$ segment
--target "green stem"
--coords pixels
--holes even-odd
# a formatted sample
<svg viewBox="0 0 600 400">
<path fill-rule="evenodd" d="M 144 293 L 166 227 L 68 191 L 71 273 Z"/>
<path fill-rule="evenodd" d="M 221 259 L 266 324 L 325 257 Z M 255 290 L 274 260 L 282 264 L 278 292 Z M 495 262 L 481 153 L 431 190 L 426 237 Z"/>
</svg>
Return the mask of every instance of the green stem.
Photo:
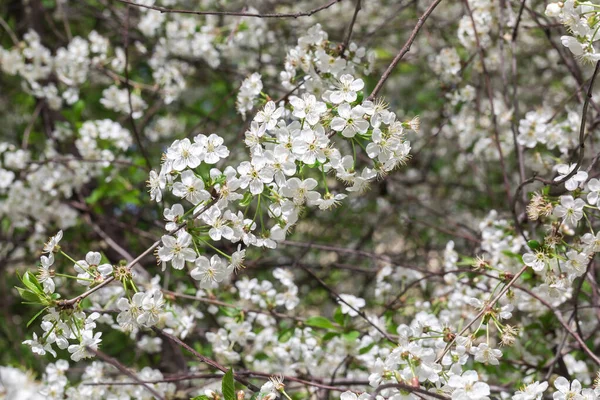
<svg viewBox="0 0 600 400">
<path fill-rule="evenodd" d="M 82 265 L 77 261 L 76 261 L 71 257 L 63 251 L 61 249 L 60 253 L 76 265 L 83 269 L 88 275 L 93 276 L 93 274 L 89 272 L 89 270 Z"/>
<path fill-rule="evenodd" d="M 85 281 L 94 282 L 94 279 L 84 278 L 82 278 L 66 274 L 58 273 L 53 274 L 56 276 L 63 277 L 71 279 L 81 280 Z"/>
<path fill-rule="evenodd" d="M 201 241 L 212 249 L 228 259 L 231 260 L 231 256 L 228 255 L 222 251 L 211 244 L 209 242 L 202 239 L 198 239 Z"/>
</svg>

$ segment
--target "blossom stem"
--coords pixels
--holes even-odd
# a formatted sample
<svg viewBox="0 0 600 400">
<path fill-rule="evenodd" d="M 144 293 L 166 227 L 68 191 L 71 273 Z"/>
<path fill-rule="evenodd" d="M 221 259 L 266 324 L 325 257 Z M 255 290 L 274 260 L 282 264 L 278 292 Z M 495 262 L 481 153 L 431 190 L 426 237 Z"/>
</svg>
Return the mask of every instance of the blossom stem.
<svg viewBox="0 0 600 400">
<path fill-rule="evenodd" d="M 56 273 L 55 271 L 54 275 L 56 276 L 79 280 L 85 281 L 94 282 L 94 279 L 84 278 L 78 277 L 71 275 L 59 273 Z"/>
<path fill-rule="evenodd" d="M 89 272 L 89 270 L 82 265 L 77 261 L 76 261 L 71 257 L 63 251 L 61 249 L 60 253 L 76 265 L 83 269 L 88 275 L 93 276 L 93 274 Z"/>
<path fill-rule="evenodd" d="M 231 260 L 231 256 L 225 253 L 211 244 L 207 241 L 202 239 L 198 239 L 202 242 L 208 246 L 212 249 L 228 259 Z"/>
</svg>

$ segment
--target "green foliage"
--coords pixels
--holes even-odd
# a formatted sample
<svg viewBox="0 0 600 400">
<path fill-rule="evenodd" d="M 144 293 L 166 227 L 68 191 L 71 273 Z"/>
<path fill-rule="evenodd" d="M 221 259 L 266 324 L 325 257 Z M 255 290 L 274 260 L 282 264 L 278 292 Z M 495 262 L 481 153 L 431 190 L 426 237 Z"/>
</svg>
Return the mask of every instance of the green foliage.
<svg viewBox="0 0 600 400">
<path fill-rule="evenodd" d="M 236 400 L 235 389 L 235 384 L 234 379 L 233 370 L 231 367 L 226 373 L 223 378 L 222 383 L 222 392 L 225 400 Z"/>
<path fill-rule="evenodd" d="M 311 317 L 305 321 L 305 324 L 309 326 L 321 328 L 329 330 L 335 330 L 336 326 L 330 321 L 326 318 L 321 316 L 313 316 L 315 317 Z"/>
</svg>

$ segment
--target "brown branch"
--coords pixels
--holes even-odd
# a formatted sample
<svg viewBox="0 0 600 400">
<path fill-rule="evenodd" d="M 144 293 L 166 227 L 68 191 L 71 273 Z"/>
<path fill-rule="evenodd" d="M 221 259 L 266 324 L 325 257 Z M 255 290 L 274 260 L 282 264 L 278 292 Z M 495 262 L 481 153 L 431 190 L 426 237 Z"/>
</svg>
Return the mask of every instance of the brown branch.
<svg viewBox="0 0 600 400">
<path fill-rule="evenodd" d="M 152 168 L 150 160 L 141 140 L 141 135 L 137 128 L 133 115 L 133 111 L 131 89 L 129 82 L 129 14 L 130 6 L 127 6 L 126 11 L 125 23 L 123 36 L 125 59 L 124 74 L 125 72 L 125 84 L 127 89 L 129 109 L 129 118 L 136 141 L 142 155 L 146 163 L 148 170 Z"/>
<path fill-rule="evenodd" d="M 252 309 L 240 307 L 234 304 L 232 304 L 218 300 L 204 297 L 197 297 L 190 295 L 183 294 L 171 291 L 166 289 L 162 289 L 162 291 L 167 297 L 171 296 L 173 297 L 197 301 L 203 303 L 215 305 L 223 307 L 238 309 L 246 313 L 251 313 L 267 315 L 274 317 L 285 319 L 291 319 L 298 322 L 303 322 L 306 321 L 302 318 L 291 315 L 280 313 L 273 311 L 268 311 L 257 309 Z"/>
<path fill-rule="evenodd" d="M 15 46 L 19 46 L 19 41 L 13 30 L 11 28 L 9 24 L 0 16 L 0 24 L 8 34 L 12 41 Z"/>
<path fill-rule="evenodd" d="M 102 163 L 117 164 L 126 166 L 133 167 L 147 171 L 144 167 L 125 160 L 111 160 L 93 159 L 89 159 L 77 157 L 62 157 L 60 158 L 52 158 L 44 160 L 36 160 L 28 161 L 28 164 L 35 165 L 41 165 L 50 163 L 67 164 L 70 162 L 95 163 Z"/>
<path fill-rule="evenodd" d="M 44 105 L 44 101 L 38 101 L 38 102 L 30 120 L 26 128 L 25 129 L 23 136 L 21 148 L 23 149 L 27 149 L 28 145 L 29 137 L 35 123 Z"/>
<path fill-rule="evenodd" d="M 358 14 L 361 9 L 361 0 L 357 0 L 356 2 L 356 6 L 351 22 L 349 26 L 347 35 L 344 41 L 341 46 L 340 53 L 340 55 L 343 59 L 345 51 L 350 43 L 351 35 L 352 37 L 353 28 L 357 19 Z"/>
<path fill-rule="evenodd" d="M 227 372 L 229 370 L 217 362 L 213 360 L 206 357 L 199 353 L 177 337 L 155 327 L 151 329 L 158 334 L 176 343 L 191 353 L 197 358 L 204 363 L 210 366 L 223 372 Z M 235 372 L 233 375 L 235 380 L 236 380 L 254 392 L 258 392 L 260 389 L 239 374 Z"/>
<path fill-rule="evenodd" d="M 409 52 L 412 44 L 416 38 L 417 35 L 427 19 L 437 6 L 442 0 L 435 0 L 419 19 L 407 41 L 400 51 L 395 57 L 384 73 L 367 99 L 372 101 L 377 95 L 386 81 L 390 76 L 397 64 L 401 61 L 405 54 Z"/>
<path fill-rule="evenodd" d="M 336 292 L 332 289 L 321 279 L 313 272 L 308 268 L 302 265 L 299 266 L 308 273 L 324 288 L 333 296 L 340 302 L 344 303 L 346 305 L 360 316 L 370 325 L 374 328 L 380 333 L 389 341 L 395 344 L 397 344 L 396 340 L 384 330 L 379 327 L 368 318 L 365 313 L 359 310 L 347 302 Z"/>
<path fill-rule="evenodd" d="M 151 384 L 173 382 L 178 382 L 186 380 L 201 379 L 207 379 L 222 378 L 224 374 L 212 373 L 201 373 L 197 374 L 189 374 L 178 376 L 171 376 L 156 380 L 138 381 L 129 381 L 93 382 L 85 383 L 82 385 L 91 386 L 99 386 L 103 385 L 110 386 L 115 386 L 138 385 L 142 382 Z M 350 390 L 347 388 L 331 385 L 368 385 L 369 382 L 365 380 L 353 380 L 345 379 L 337 380 L 329 385 L 322 384 L 322 378 L 313 378 L 309 381 L 298 377 L 283 375 L 284 380 L 329 390 L 342 391 Z M 272 374 L 250 371 L 240 371 L 236 373 L 241 376 L 250 376 L 266 380 L 270 378 Z"/>
<path fill-rule="evenodd" d="M 99 358 L 108 363 L 112 365 L 116 368 L 122 373 L 128 376 L 134 380 L 148 390 L 157 399 L 164 400 L 165 398 L 161 395 L 154 389 L 145 382 L 139 379 L 136 374 L 132 372 L 117 360 L 98 350 L 88 347 L 87 346 L 87 350 L 92 353 Z"/>
<path fill-rule="evenodd" d="M 494 141 L 498 151 L 501 169 L 502 170 L 504 186 L 508 202 L 510 205 L 511 199 L 510 186 L 506 169 L 503 152 L 500 144 L 499 131 L 494 103 L 494 95 L 489 73 L 486 66 L 484 49 L 481 45 L 476 25 L 468 0 L 464 0 L 464 3 L 469 15 L 473 27 L 473 31 L 478 49 L 486 86 L 492 121 L 494 132 Z"/>
<path fill-rule="evenodd" d="M 71 307 L 87 297 L 101 288 L 109 284 L 115 280 L 114 275 L 111 275 L 100 284 L 73 298 L 68 300 L 61 300 L 57 302 L 57 306 L 65 308 Z M 127 264 L 126 268 L 131 269 L 135 265 L 143 258 L 150 253 L 162 243 L 161 238 L 155 242 L 141 254 L 133 260 Z M 194 213 L 190 219 L 193 219 L 205 211 L 217 201 L 214 199 L 208 203 L 201 209 Z M 187 225 L 187 222 L 184 222 L 173 231 L 169 233 L 172 235 L 179 231 Z"/>
<path fill-rule="evenodd" d="M 434 392 L 432 392 L 417 386 L 413 386 L 405 384 L 399 383 L 391 383 L 389 384 L 385 384 L 378 386 L 376 390 L 371 394 L 371 399 L 374 400 L 377 398 L 377 394 L 385 389 L 389 389 L 394 388 L 403 390 L 415 393 L 426 395 L 442 400 L 448 400 L 451 398 Z"/>
<path fill-rule="evenodd" d="M 143 5 L 129 0 L 113 0 L 129 5 L 148 9 L 158 11 L 162 13 L 175 13 L 182 14 L 205 15 L 237 16 L 245 17 L 268 18 L 297 18 L 307 16 L 311 16 L 330 7 L 335 4 L 340 2 L 343 0 L 332 0 L 328 3 L 322 6 L 304 12 L 288 13 L 256 13 L 228 11 L 200 11 L 177 9 L 171 9 L 163 7 Z"/>
</svg>

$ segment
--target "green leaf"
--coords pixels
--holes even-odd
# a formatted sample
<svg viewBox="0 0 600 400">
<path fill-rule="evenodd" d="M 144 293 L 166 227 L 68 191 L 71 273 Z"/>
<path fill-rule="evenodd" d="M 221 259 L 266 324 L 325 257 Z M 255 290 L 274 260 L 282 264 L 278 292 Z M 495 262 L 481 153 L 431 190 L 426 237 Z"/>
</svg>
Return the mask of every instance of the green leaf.
<svg viewBox="0 0 600 400">
<path fill-rule="evenodd" d="M 190 399 L 191 400 L 209 400 L 211 399 L 207 396 L 205 395 L 201 395 Z"/>
<path fill-rule="evenodd" d="M 295 330 L 295 327 L 290 327 L 292 328 L 285 329 L 279 334 L 278 339 L 279 342 L 284 343 L 290 340 L 290 339 L 293 335 Z"/>
<path fill-rule="evenodd" d="M 32 302 L 34 304 L 40 304 L 41 302 L 39 298 L 36 293 L 35 293 L 30 290 L 18 287 L 16 287 L 21 297 L 22 298 L 28 302 Z"/>
<path fill-rule="evenodd" d="M 461 261 L 457 262 L 456 265 L 461 266 L 470 266 L 476 263 L 476 259 L 471 257 L 463 257 Z"/>
<path fill-rule="evenodd" d="M 335 337 L 339 336 L 340 334 L 336 332 L 327 332 L 322 338 L 324 342 L 326 342 L 334 338 Z"/>
<path fill-rule="evenodd" d="M 306 320 L 305 324 L 309 326 L 321 328 L 331 330 L 335 330 L 336 328 L 334 324 L 326 318 L 321 316 L 316 316 L 310 318 Z"/>
<path fill-rule="evenodd" d="M 37 279 L 34 274 L 32 274 L 27 271 L 22 277 L 21 279 L 24 285 L 33 292 L 36 293 L 43 293 L 43 290 Z"/>
<path fill-rule="evenodd" d="M 31 318 L 28 322 L 26 326 L 28 328 L 37 318 L 38 317 L 49 307 L 44 307 Z"/>
<path fill-rule="evenodd" d="M 222 392 L 225 400 L 236 400 L 235 393 L 235 386 L 232 367 L 230 368 L 224 376 L 222 382 Z"/>
<path fill-rule="evenodd" d="M 354 341 L 360 336 L 360 332 L 356 331 L 350 331 L 352 332 L 345 333 L 342 335 L 344 339 L 345 339 L 348 341 Z"/>
<path fill-rule="evenodd" d="M 369 345 L 364 347 L 359 350 L 359 354 L 362 355 L 367 353 L 374 347 L 376 343 L 374 342 L 370 344 Z"/>
<path fill-rule="evenodd" d="M 226 307 L 220 307 L 220 311 L 224 314 L 229 317 L 235 317 L 239 314 L 239 310 L 234 308 Z"/>
<path fill-rule="evenodd" d="M 536 240 L 529 240 L 527 243 L 528 246 L 533 250 L 535 250 L 539 248 L 540 247 L 540 243 Z"/>
<path fill-rule="evenodd" d="M 335 312 L 334 315 L 334 319 L 339 325 L 343 326 L 345 321 L 345 316 L 341 311 L 341 307 L 338 307 Z"/>
</svg>

